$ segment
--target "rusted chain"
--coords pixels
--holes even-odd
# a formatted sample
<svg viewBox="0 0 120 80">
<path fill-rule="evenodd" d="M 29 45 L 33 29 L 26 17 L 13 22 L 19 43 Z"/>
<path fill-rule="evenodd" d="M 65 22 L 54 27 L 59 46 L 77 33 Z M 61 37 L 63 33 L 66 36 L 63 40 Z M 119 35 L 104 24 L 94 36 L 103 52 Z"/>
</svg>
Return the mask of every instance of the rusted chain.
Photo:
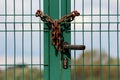
<svg viewBox="0 0 120 80">
<path fill-rule="evenodd" d="M 67 15 L 62 17 L 62 18 L 58 20 L 54 20 L 47 15 L 43 14 L 44 13 L 40 10 L 37 10 L 36 15 L 36 17 L 40 17 L 42 21 L 49 23 L 51 26 L 51 41 L 52 45 L 56 48 L 57 51 L 61 50 L 62 44 L 63 42 L 61 40 L 61 35 L 62 37 L 61 32 L 60 24 L 63 22 L 68 22 L 73 21 L 75 17 L 80 15 L 81 14 L 77 11 L 76 10 L 71 12 L 71 13 Z"/>
</svg>

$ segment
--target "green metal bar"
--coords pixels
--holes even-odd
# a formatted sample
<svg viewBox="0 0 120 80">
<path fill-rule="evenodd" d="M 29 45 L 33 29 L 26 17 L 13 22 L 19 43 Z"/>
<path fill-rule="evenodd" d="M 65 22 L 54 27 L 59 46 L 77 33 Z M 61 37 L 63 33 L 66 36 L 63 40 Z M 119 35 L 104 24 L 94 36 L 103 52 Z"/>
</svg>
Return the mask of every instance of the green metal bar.
<svg viewBox="0 0 120 80">
<path fill-rule="evenodd" d="M 110 25 L 111 24 L 115 24 L 120 23 L 120 22 L 110 22 Z M 75 22 L 75 24 L 82 24 L 83 22 Z M 101 24 L 108 24 L 109 22 L 101 22 Z M 14 22 L 7 22 L 7 24 L 13 24 Z M 24 24 L 30 24 L 31 22 L 24 22 Z M 100 22 L 95 22 L 92 24 L 100 24 Z M 22 22 L 15 22 L 17 24 L 22 24 Z M 34 24 L 39 24 L 39 22 L 32 22 Z M 84 22 L 86 24 L 91 24 L 91 22 Z M 5 22 L 0 22 L 0 24 L 5 24 Z M 71 24 L 74 24 L 74 22 L 71 22 Z M 66 23 L 67 23 L 67 22 L 66 21 Z"/>
<path fill-rule="evenodd" d="M 30 16 L 30 20 L 31 32 L 31 64 L 30 69 L 31 67 L 30 76 L 30 80 L 33 80 L 33 74 L 32 71 L 33 73 L 32 67 L 33 69 L 33 64 L 32 66 L 33 62 L 32 64 L 33 58 L 33 42 L 32 38 L 33 40 L 32 28 L 33 30 L 32 26 L 33 22 L 32 24 L 32 0 L 30 0 L 30 5 L 31 9 L 30 13 L 31 15 Z"/>
<path fill-rule="evenodd" d="M 24 29 L 22 30 L 15 30 L 15 32 L 21 32 L 24 30 L 24 31 L 25 32 L 31 32 L 31 30 L 25 30 Z M 43 31 L 45 30 L 32 30 L 32 32 L 36 32 Z M 7 32 L 14 32 L 14 30 L 7 30 Z M 0 30 L 0 32 L 5 32 L 5 30 Z M 44 31 L 47 32 L 47 31 L 48 30 Z"/>
<path fill-rule="evenodd" d="M 13 30 L 7 30 L 7 32 L 13 32 L 15 31 Z M 34 32 L 39 32 L 39 30 L 32 30 L 33 33 Z M 85 33 L 86 32 L 91 32 L 91 30 L 84 30 Z M 21 32 L 23 30 L 16 30 L 15 32 Z M 30 32 L 31 30 L 24 30 L 24 32 Z M 67 30 L 67 32 L 75 32 L 72 30 Z M 76 32 L 82 32 L 83 30 L 76 30 Z M 116 32 L 117 30 L 110 30 L 110 32 Z M 93 32 L 99 32 L 99 30 L 93 30 Z M 101 30 L 101 32 L 105 32 L 109 30 Z M 0 32 L 5 32 L 5 30 L 0 30 Z M 42 31 L 49 32 L 46 30 L 40 30 Z M 120 32 L 120 30 L 118 30 L 118 32 Z"/>
<path fill-rule="evenodd" d="M 41 64 L 42 58 L 40 57 L 42 57 L 41 53 L 42 53 L 41 47 L 42 49 L 41 38 L 42 40 L 40 29 L 41 31 L 41 24 L 39 24 L 40 28 L 39 26 L 39 48 L 40 46 L 39 55 L 39 61 L 40 63 L 39 64 Z M 42 73 L 41 66 L 42 65 L 39 65 L 40 70 L 40 74 Z M 40 76 L 40 80 L 41 80 L 41 75 Z"/>
<path fill-rule="evenodd" d="M 82 0 L 82 16 L 83 14 L 82 19 L 82 40 L 84 45 L 84 31 L 85 33 L 84 29 L 85 25 L 83 24 L 85 24 L 84 19 L 84 15 L 85 17 L 84 12 L 84 0 Z M 85 74 L 84 65 L 85 67 L 84 61 L 85 63 L 84 58 L 84 52 L 83 50 L 83 54 L 82 58 L 83 56 L 82 65 L 83 65 L 82 68 L 82 80 L 85 80 Z"/>
<path fill-rule="evenodd" d="M 99 14 L 82 14 L 79 16 L 92 16 L 90 15 L 95 16 L 100 16 Z M 14 14 L 10 14 L 4 15 L 6 14 L 0 14 L 0 16 L 14 16 Z M 35 14 L 25 14 L 24 14 L 24 16 L 31 16 L 32 15 L 34 18 Z M 120 14 L 116 15 L 118 14 L 112 14 L 111 12 L 110 16 L 120 16 Z M 101 16 L 107 16 L 109 15 L 102 13 Z M 15 16 L 22 16 L 22 14 L 15 14 Z"/>
<path fill-rule="evenodd" d="M 86 66 L 108 66 L 110 65 L 108 64 L 86 64 Z M 85 66 L 83 64 L 79 64 L 73 65 L 74 64 L 69 64 L 69 66 Z M 39 66 L 40 65 L 44 66 L 48 66 L 48 64 L 33 64 L 35 66 Z M 111 64 L 110 66 L 120 66 L 120 64 Z M 7 64 L 9 66 L 13 66 L 15 65 L 13 64 Z M 0 66 L 5 66 L 6 64 L 0 64 Z M 30 66 L 31 64 L 27 64 L 25 65 Z M 15 64 L 16 67 L 18 65 L 16 64 Z"/>
<path fill-rule="evenodd" d="M 108 66 L 110 65 L 108 64 L 92 64 L 94 65 L 90 64 L 85 64 L 87 65 L 80 64 L 72 65 L 74 64 L 69 64 L 69 66 Z M 40 66 L 38 65 L 45 66 L 50 66 L 47 64 L 32 64 L 35 66 Z M 120 66 L 120 64 L 111 64 L 110 66 Z M 7 64 L 8 67 L 9 66 L 13 66 L 15 65 L 13 64 Z M 6 64 L 0 64 L 0 66 L 5 66 Z M 31 66 L 31 64 L 26 64 L 27 66 Z M 15 64 L 16 67 L 18 65 L 16 64 Z"/>
<path fill-rule="evenodd" d="M 74 30 L 73 31 L 74 35 L 74 39 L 73 37 L 74 41 L 74 45 L 76 45 L 76 34 L 75 36 L 76 32 L 75 30 L 76 30 L 75 26 L 76 28 L 75 22 L 74 20 L 74 24 L 73 22 L 74 26 Z M 74 49 L 74 65 L 76 65 L 76 51 Z M 74 80 L 76 80 L 76 66 L 74 66 Z M 76 4 L 75 6 L 76 1 L 74 0 L 74 11 L 76 8 Z"/>
<path fill-rule="evenodd" d="M 44 46 L 41 45 L 41 38 L 42 40 L 41 33 L 41 23 L 39 23 L 39 64 L 41 64 L 42 58 L 41 60 L 42 54 L 41 56 L 42 50 L 40 49 Z M 42 75 L 41 77 L 42 70 L 41 69 L 41 65 L 39 65 L 40 71 L 40 78 L 39 76 L 40 80 L 41 80 L 41 79 Z M 41 9 L 41 0 L 39 0 L 38 6 L 39 4 L 39 9 Z M 40 22 L 40 19 L 39 20 Z"/>
<path fill-rule="evenodd" d="M 46 64 L 32 64 L 35 66 L 39 66 L 40 65 L 45 66 L 49 66 Z M 18 64 L 13 65 L 15 64 L 7 64 L 9 66 L 17 66 Z M 5 66 L 6 64 L 0 64 L 0 66 Z M 31 64 L 26 64 L 27 66 L 31 66 Z"/>
<path fill-rule="evenodd" d="M 44 80 L 50 80 L 50 74 L 49 76 L 50 72 L 50 56 L 49 58 L 50 54 L 49 51 L 50 53 L 50 39 L 49 41 L 50 37 L 50 33 L 49 35 L 50 32 L 47 26 L 47 25 L 44 24 L 44 64 L 47 64 L 49 66 L 44 66 Z M 44 8 L 44 13 L 47 13 L 49 16 L 50 12 L 49 9 L 50 11 L 50 3 L 49 5 L 50 0 L 44 0 L 43 5 L 44 3 L 44 7 L 43 10 Z M 45 32 L 46 31 L 48 32 Z"/>
<path fill-rule="evenodd" d="M 59 17 L 58 19 L 60 19 L 62 15 L 60 14 L 62 14 L 61 9 L 62 11 L 61 5 L 62 1 L 60 0 L 59 0 L 58 5 L 58 11 L 59 9 L 58 13 Z M 59 71 L 60 75 L 59 73 L 59 79 L 62 80 L 62 68 L 60 66 L 60 73 Z M 62 65 L 62 62 L 60 60 L 60 65 Z M 61 59 L 61 54 L 60 57 Z"/>
<path fill-rule="evenodd" d="M 15 0 L 14 0 L 13 4 L 14 2 L 13 7 L 14 5 L 14 25 L 13 23 L 14 27 L 14 65 L 16 64 L 16 34 L 15 30 L 16 28 L 15 27 Z M 16 80 L 16 67 L 14 66 L 14 80 Z"/>
<path fill-rule="evenodd" d="M 92 17 L 93 11 L 93 0 L 91 0 L 91 54 L 92 52 L 91 57 L 91 64 L 93 64 L 93 15 Z M 93 72 L 91 74 L 92 80 L 94 79 L 93 70 L 93 66 L 92 66 L 90 71 Z"/>
<path fill-rule="evenodd" d="M 85 80 L 85 74 L 84 65 L 85 67 L 84 61 L 85 63 L 84 58 L 84 52 L 83 50 L 83 55 L 82 66 L 83 64 L 82 69 L 82 80 Z M 83 40 L 83 45 L 84 43 L 84 31 L 85 33 L 84 29 L 85 25 L 83 24 L 85 24 L 84 19 L 86 17 L 82 16 L 82 40 L 83 38 L 82 42 Z M 82 15 L 84 14 L 84 0 L 82 0 Z"/>
<path fill-rule="evenodd" d="M 48 32 L 44 32 L 44 41 L 45 39 L 44 43 L 45 47 L 44 45 L 44 61 L 45 65 L 46 63 L 50 66 L 48 67 L 49 66 L 44 66 L 44 70 L 45 78 L 44 76 L 45 80 L 70 80 L 70 68 L 66 69 L 66 70 L 62 68 L 61 61 L 61 54 L 59 51 L 57 57 L 56 54 L 55 56 L 56 52 L 53 46 L 51 45 L 50 40 L 50 31 Z M 61 13 L 62 16 L 70 12 L 70 1 L 66 0 L 61 0 L 61 4 L 59 4 L 59 0 L 44 0 L 44 13 L 48 14 L 49 15 L 54 19 L 59 19 Z M 69 33 L 64 33 L 65 39 L 65 40 L 69 42 L 70 41 L 70 37 Z M 44 30 L 48 30 L 48 28 L 45 24 L 44 26 Z M 61 11 L 59 10 L 59 6 L 62 5 L 61 7 Z M 63 57 L 66 57 L 64 54 Z M 61 12 L 60 14 L 58 13 Z"/>
<path fill-rule="evenodd" d="M 119 23 L 117 23 L 117 80 L 119 80 L 119 70 L 120 70 L 118 65 L 119 65 L 120 62 L 119 61 L 120 57 L 119 59 L 119 51 L 120 53 L 119 48 Z M 117 0 L 117 22 L 119 22 L 119 15 L 118 17 L 119 13 L 119 0 Z"/>
<path fill-rule="evenodd" d="M 116 64 L 110 64 L 112 65 L 106 64 L 84 64 L 86 65 L 80 64 L 76 64 L 78 65 L 69 65 L 72 66 L 108 66 L 106 67 L 111 66 L 120 66 L 120 65 Z"/>
<path fill-rule="evenodd" d="M 110 15 L 109 17 L 110 11 L 110 0 L 108 0 L 108 65 L 109 63 L 108 70 L 108 80 L 110 80 L 110 31 L 109 33 L 110 27 Z"/>
<path fill-rule="evenodd" d="M 62 16 L 61 15 L 61 8 L 62 4 L 61 6 L 61 0 L 59 0 L 59 20 Z"/>
<path fill-rule="evenodd" d="M 22 64 L 24 65 L 24 26 L 25 28 L 24 23 L 24 0 L 22 0 L 22 32 L 21 30 L 22 34 Z M 23 65 L 22 68 L 22 80 L 24 80 L 24 67 Z"/>
<path fill-rule="evenodd" d="M 61 15 L 63 16 L 70 13 L 71 9 L 71 1 L 69 0 L 61 0 Z M 71 68 L 69 65 L 68 69 L 63 69 L 62 65 L 61 67 L 62 71 L 62 76 L 61 80 L 71 80 Z M 68 42 L 69 43 L 71 43 L 71 39 L 70 41 L 71 37 L 71 33 L 69 32 L 64 32 L 63 36 L 64 34 L 64 40 Z M 68 63 L 70 64 L 71 63 L 71 59 L 70 54 L 66 55 L 63 55 L 63 58 L 66 57 L 68 58 Z M 67 29 L 70 30 L 70 29 L 71 28 Z M 66 76 L 67 76 L 67 77 L 66 78 Z"/>
<path fill-rule="evenodd" d="M 7 80 L 7 16 L 5 16 L 5 73 L 4 80 Z M 5 15 L 7 15 L 7 0 L 5 0 Z"/>
<path fill-rule="evenodd" d="M 99 0 L 99 8 L 100 20 L 99 18 L 100 24 L 100 28 L 99 26 L 100 34 L 99 32 L 100 38 L 100 64 L 102 64 L 102 48 L 101 50 L 102 46 L 101 38 L 102 40 L 101 31 L 101 0 Z M 102 80 L 102 66 L 100 66 L 100 79 L 98 80 Z"/>
</svg>

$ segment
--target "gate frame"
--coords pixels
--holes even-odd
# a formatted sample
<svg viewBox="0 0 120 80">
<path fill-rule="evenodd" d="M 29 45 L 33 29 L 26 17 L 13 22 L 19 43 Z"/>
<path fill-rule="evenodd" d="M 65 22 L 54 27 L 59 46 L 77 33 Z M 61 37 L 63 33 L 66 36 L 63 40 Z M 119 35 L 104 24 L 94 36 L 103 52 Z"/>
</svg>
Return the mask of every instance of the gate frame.
<svg viewBox="0 0 120 80">
<path fill-rule="evenodd" d="M 48 26 L 44 24 L 44 80 L 71 80 L 71 69 L 70 65 L 67 69 L 65 69 L 62 67 L 61 54 L 59 51 L 57 55 L 55 55 L 56 53 L 55 48 L 54 48 L 52 44 L 51 46 L 50 40 L 51 36 L 49 35 L 51 35 L 51 31 L 49 30 Z M 71 9 L 71 0 L 44 0 L 43 5 L 44 3 L 44 13 L 49 15 L 50 17 L 54 19 L 58 19 L 62 17 L 61 16 L 65 15 L 69 13 L 70 13 Z M 71 43 L 71 35 L 70 30 L 69 32 L 64 32 L 63 34 L 64 36 L 64 40 L 68 42 L 69 43 Z M 63 57 L 67 57 L 68 59 L 68 64 L 70 64 L 71 60 L 71 58 L 67 56 L 70 56 L 70 54 L 66 55 L 68 53 L 64 54 L 63 53 Z M 59 4 L 60 2 L 60 6 Z M 69 26 L 70 28 L 70 25 Z"/>
</svg>

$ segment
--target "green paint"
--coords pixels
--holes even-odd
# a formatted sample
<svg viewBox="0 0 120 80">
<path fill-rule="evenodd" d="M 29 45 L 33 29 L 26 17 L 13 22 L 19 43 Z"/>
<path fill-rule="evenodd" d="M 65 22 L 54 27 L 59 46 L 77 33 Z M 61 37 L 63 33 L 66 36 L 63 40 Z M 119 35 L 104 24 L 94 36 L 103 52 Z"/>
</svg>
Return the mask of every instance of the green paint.
<svg viewBox="0 0 120 80">
<path fill-rule="evenodd" d="M 69 74 L 71 73 L 70 70 L 71 68 L 70 67 L 67 69 L 63 69 L 61 59 L 61 54 L 60 52 L 56 53 L 55 48 L 51 45 L 50 40 L 51 37 L 50 36 L 51 33 L 46 25 L 44 25 L 44 64 L 46 64 L 48 65 L 44 66 L 44 79 L 47 80 L 70 80 L 71 75 Z M 70 13 L 70 1 L 66 0 L 61 0 L 61 2 L 58 0 L 44 0 L 44 13 L 48 14 L 51 18 L 55 19 L 59 19 L 61 13 L 62 16 L 67 14 Z M 70 44 L 70 32 L 64 32 L 64 37 L 65 41 L 69 42 Z M 64 53 L 63 57 L 67 57 Z M 70 63 L 70 57 L 69 59 L 69 65 Z"/>
</svg>

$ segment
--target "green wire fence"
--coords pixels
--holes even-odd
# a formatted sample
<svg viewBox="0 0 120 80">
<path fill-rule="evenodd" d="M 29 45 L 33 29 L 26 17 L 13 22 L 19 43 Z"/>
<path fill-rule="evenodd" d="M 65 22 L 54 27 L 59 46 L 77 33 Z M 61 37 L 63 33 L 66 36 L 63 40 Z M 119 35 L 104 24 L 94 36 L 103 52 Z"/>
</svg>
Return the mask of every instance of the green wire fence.
<svg viewBox="0 0 120 80">
<path fill-rule="evenodd" d="M 41 23 L 39 21 L 41 20 L 37 19 L 36 20 L 35 13 L 36 9 L 41 9 L 43 8 L 41 4 L 44 2 L 40 0 L 34 0 L 36 1 L 30 0 L 25 0 L 27 1 L 21 0 L 2 0 L 4 1 L 0 1 L 1 5 L 0 6 L 0 42 L 1 46 L 0 53 L 1 55 L 0 60 L 0 80 L 42 80 L 44 79 L 43 62 L 43 27 Z"/>
<path fill-rule="evenodd" d="M 75 18 L 75 20 L 71 22 L 71 30 L 67 31 L 71 33 L 71 44 L 77 45 L 81 45 L 82 44 L 86 45 L 86 49 L 84 51 L 72 50 L 71 51 L 71 64 L 69 64 L 71 69 L 71 80 L 120 80 L 119 76 L 120 72 L 119 68 L 120 60 L 119 58 L 120 54 L 119 48 L 120 44 L 119 39 L 120 41 L 120 30 L 119 26 L 120 12 L 120 1 L 118 0 L 71 0 L 71 11 L 75 10 L 79 11 L 81 15 L 80 16 Z M 44 0 L 1 0 L 0 3 L 0 56 L 0 80 L 44 80 L 45 76 L 44 72 L 46 64 L 44 64 L 44 44 L 43 42 L 45 41 L 43 35 L 44 35 L 44 31 L 43 27 L 44 23 L 40 19 L 35 17 L 35 13 L 37 9 L 43 10 L 45 5 L 43 4 Z M 62 0 L 59 0 L 59 5 L 56 7 L 62 7 Z M 48 0 L 49 4 L 53 1 L 49 0 Z M 60 18 L 62 13 L 60 13 L 59 13 Z M 60 8 L 59 11 L 60 12 L 62 8 Z M 65 0 L 68 1 L 70 0 Z M 55 76 L 54 74 L 53 77 Z"/>
<path fill-rule="evenodd" d="M 73 52 L 73 61 L 71 67 L 72 65 L 72 80 L 118 80 L 120 79 L 119 75 L 120 73 L 119 68 L 119 44 L 120 46 L 119 39 L 119 33 L 120 35 L 119 28 L 119 0 L 79 0 L 81 1 L 76 0 L 72 0 L 71 6 L 72 5 L 73 5 L 72 8 L 74 10 L 80 10 L 81 14 L 80 18 L 75 21 L 72 25 L 71 34 L 72 32 L 72 37 L 71 42 L 74 44 L 82 44 L 86 45 L 86 49 L 84 52 L 74 51 Z M 79 5 L 79 9 L 78 7 Z"/>
</svg>

